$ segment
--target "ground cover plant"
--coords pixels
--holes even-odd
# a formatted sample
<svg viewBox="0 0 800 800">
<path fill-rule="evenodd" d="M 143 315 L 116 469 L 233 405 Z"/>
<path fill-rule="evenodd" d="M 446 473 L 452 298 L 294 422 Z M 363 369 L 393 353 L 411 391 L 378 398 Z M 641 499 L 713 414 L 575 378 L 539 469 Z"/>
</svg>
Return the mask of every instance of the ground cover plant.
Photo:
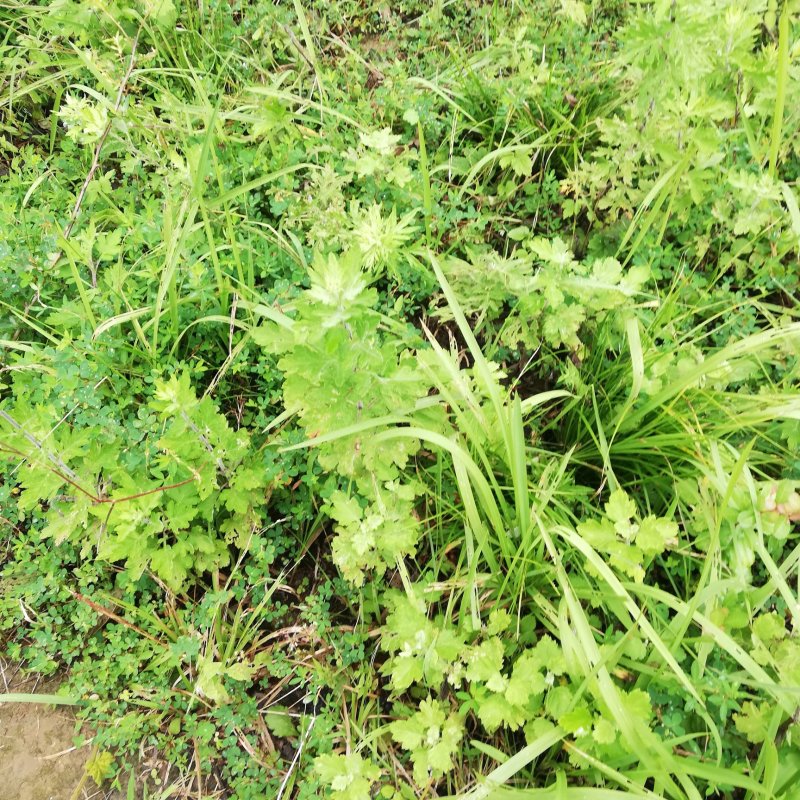
<svg viewBox="0 0 800 800">
<path fill-rule="evenodd" d="M 152 0 L 21 2 L 0 2 L 0 347 L 1 638 L 4 659 L 62 681 L 59 700 L 78 709 L 77 743 L 92 739 L 87 779 L 133 798 L 524 798 L 800 799 L 800 373 L 799 254 L 800 94 L 797 4 L 787 0 L 638 2 L 558 0 L 199 2 Z"/>
</svg>

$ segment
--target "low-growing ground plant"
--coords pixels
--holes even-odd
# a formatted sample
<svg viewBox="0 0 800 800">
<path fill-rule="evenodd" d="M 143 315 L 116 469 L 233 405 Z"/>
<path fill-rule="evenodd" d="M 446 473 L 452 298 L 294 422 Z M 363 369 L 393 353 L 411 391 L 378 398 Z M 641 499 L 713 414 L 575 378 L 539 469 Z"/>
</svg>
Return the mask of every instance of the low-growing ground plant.
<svg viewBox="0 0 800 800">
<path fill-rule="evenodd" d="M 134 798 L 531 798 L 796 800 L 800 776 L 798 584 L 800 503 L 800 317 L 797 306 L 798 242 L 797 8 L 793 2 L 624 2 L 563 0 L 225 3 L 125 0 L 100 5 L 74 0 L 28 5 L 11 0 L 0 7 L 0 542 L 0 637 L 2 656 L 42 675 L 58 675 L 92 748 L 85 779 Z"/>
</svg>

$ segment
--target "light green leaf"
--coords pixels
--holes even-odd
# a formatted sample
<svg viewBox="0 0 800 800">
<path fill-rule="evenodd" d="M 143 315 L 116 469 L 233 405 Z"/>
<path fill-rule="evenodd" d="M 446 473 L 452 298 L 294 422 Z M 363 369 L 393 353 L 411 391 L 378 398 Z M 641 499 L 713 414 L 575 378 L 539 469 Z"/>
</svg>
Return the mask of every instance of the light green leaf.
<svg viewBox="0 0 800 800">
<path fill-rule="evenodd" d="M 227 676 L 237 681 L 250 681 L 252 678 L 255 671 L 255 668 L 242 662 L 238 662 L 226 668 L 225 673 Z"/>
<path fill-rule="evenodd" d="M 628 523 L 632 518 L 636 516 L 637 510 L 635 504 L 629 497 L 623 489 L 616 489 L 611 495 L 605 506 L 605 513 L 610 520 L 615 523 Z"/>
<path fill-rule="evenodd" d="M 768 704 L 759 705 L 748 701 L 743 704 L 741 713 L 734 714 L 733 716 L 737 730 L 745 735 L 749 742 L 756 744 L 764 741 L 769 731 L 769 718 L 771 714 L 771 710 Z"/>
<path fill-rule="evenodd" d="M 336 800 L 371 800 L 371 786 L 381 777 L 379 768 L 356 753 L 347 755 L 329 754 L 317 757 L 314 763 L 314 768 L 322 783 L 330 788 L 330 797 Z"/>
<path fill-rule="evenodd" d="M 650 515 L 642 520 L 635 535 L 635 543 L 645 555 L 654 555 L 662 553 L 669 544 L 677 543 L 678 527 L 674 521 Z"/>
</svg>

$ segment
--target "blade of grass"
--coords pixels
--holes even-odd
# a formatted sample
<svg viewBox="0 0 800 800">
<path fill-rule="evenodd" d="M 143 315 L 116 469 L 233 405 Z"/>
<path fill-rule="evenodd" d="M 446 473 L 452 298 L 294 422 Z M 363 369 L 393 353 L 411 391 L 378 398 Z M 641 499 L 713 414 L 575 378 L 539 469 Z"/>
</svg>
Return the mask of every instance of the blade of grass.
<svg viewBox="0 0 800 800">
<path fill-rule="evenodd" d="M 700 627 L 706 635 L 712 637 L 714 642 L 733 658 L 751 678 L 752 685 L 762 687 L 768 691 L 786 714 L 793 715 L 797 704 L 786 696 L 793 694 L 790 690 L 777 684 L 763 668 L 739 645 L 723 630 L 698 610 L 691 614 L 692 621 Z M 690 613 L 689 604 L 661 589 L 643 584 L 635 584 L 625 583 L 624 588 L 630 593 L 654 599 L 679 614 L 686 615 Z"/>
<path fill-rule="evenodd" d="M 693 800 L 700 800 L 700 794 L 676 765 L 672 756 L 658 741 L 648 740 L 642 735 L 641 728 L 645 723 L 631 714 L 622 701 L 619 690 L 605 666 L 583 606 L 579 602 L 562 562 L 561 556 L 545 526 L 540 524 L 540 532 L 555 569 L 562 595 L 569 614 L 569 626 L 579 647 L 575 648 L 580 664 L 580 669 L 585 677 L 594 676 L 596 683 L 592 688 L 595 695 L 608 710 L 615 722 L 622 738 L 641 760 L 646 771 L 655 777 L 657 784 L 663 785 L 669 794 L 677 798 L 689 797 Z M 569 529 L 556 526 L 553 531 L 564 537 L 576 540 L 588 548 L 577 535 L 571 537 Z M 672 777 L 671 772 L 675 772 L 684 788 L 683 793 Z"/>
<path fill-rule="evenodd" d="M 462 796 L 463 800 L 487 800 L 494 795 L 494 791 L 512 778 L 540 755 L 556 745 L 564 738 L 565 732 L 556 726 L 552 731 L 547 732 L 524 747 L 487 775 L 479 785 Z"/>
<path fill-rule="evenodd" d="M 630 616 L 630 620 L 621 620 L 626 626 L 637 625 L 641 628 L 643 635 L 652 643 L 664 662 L 673 672 L 689 695 L 697 701 L 701 706 L 705 705 L 691 681 L 677 662 L 669 649 L 611 569 L 600 556 L 578 533 L 567 528 L 556 528 L 555 532 L 573 547 L 583 554 L 592 567 L 602 578 L 607 587 L 624 602 L 627 611 Z"/>
<path fill-rule="evenodd" d="M 0 695 L 0 703 L 24 703 L 50 705 L 77 706 L 82 704 L 81 700 L 76 698 L 53 694 L 4 693 Z"/>
</svg>

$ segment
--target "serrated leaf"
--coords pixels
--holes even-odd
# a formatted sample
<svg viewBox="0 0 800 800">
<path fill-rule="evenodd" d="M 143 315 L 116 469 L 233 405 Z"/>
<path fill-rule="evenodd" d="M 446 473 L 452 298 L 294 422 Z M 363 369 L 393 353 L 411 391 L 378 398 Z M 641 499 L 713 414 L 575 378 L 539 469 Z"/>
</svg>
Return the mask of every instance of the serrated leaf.
<svg viewBox="0 0 800 800">
<path fill-rule="evenodd" d="M 512 620 L 511 616 L 506 609 L 500 608 L 495 608 L 490 612 L 488 621 L 486 625 L 486 631 L 488 636 L 495 636 L 507 630 L 511 624 Z"/>
<path fill-rule="evenodd" d="M 391 687 L 396 691 L 400 692 L 405 690 L 414 684 L 423 681 L 424 673 L 422 660 L 402 654 L 391 661 Z"/>
<path fill-rule="evenodd" d="M 577 531 L 584 540 L 595 549 L 605 551 L 617 543 L 617 539 L 616 532 L 613 525 L 609 521 L 604 519 L 600 520 L 593 519 L 580 523 L 577 527 Z"/>
<path fill-rule="evenodd" d="M 635 535 L 634 541 L 644 554 L 650 556 L 662 553 L 668 545 L 676 542 L 678 535 L 678 526 L 674 521 L 650 515 L 642 520 Z"/>
<path fill-rule="evenodd" d="M 494 733 L 499 727 L 506 727 L 512 730 L 517 730 L 527 721 L 528 715 L 518 706 L 511 704 L 502 695 L 494 694 L 480 701 L 477 712 L 478 717 L 488 733 Z"/>
<path fill-rule="evenodd" d="M 621 701 L 630 714 L 635 717 L 647 726 L 649 725 L 653 712 L 650 697 L 647 692 L 638 689 L 634 689 L 628 692 L 621 692 L 620 697 Z"/>
<path fill-rule="evenodd" d="M 592 716 L 587 707 L 583 706 L 579 706 L 558 718 L 558 724 L 568 732 L 576 736 L 585 736 L 592 730 Z"/>
<path fill-rule="evenodd" d="M 96 755 L 92 756 L 86 764 L 85 769 L 86 773 L 91 777 L 97 786 L 101 786 L 105 781 L 113 776 L 115 760 L 111 752 L 107 751 L 100 751 Z"/>
<path fill-rule="evenodd" d="M 547 694 L 545 702 L 545 709 L 547 713 L 552 719 L 556 720 L 568 712 L 573 700 L 574 693 L 574 689 L 568 686 L 554 686 Z"/>
<path fill-rule="evenodd" d="M 614 725 L 606 719 L 600 718 L 595 723 L 592 732 L 592 736 L 598 744 L 608 745 L 613 744 L 616 738 L 616 730 Z"/>
<path fill-rule="evenodd" d="M 197 678 L 195 684 L 195 691 L 200 695 L 207 698 L 215 703 L 221 704 L 229 701 L 230 697 L 223 684 L 222 677 L 225 672 L 225 665 L 208 657 L 203 657 L 198 663 Z"/>
<path fill-rule="evenodd" d="M 452 755 L 457 752 L 463 735 L 463 722 L 456 714 L 447 714 L 444 704 L 439 700 L 426 699 L 421 702 L 418 711 L 405 720 L 399 720 L 391 724 L 390 728 L 393 738 L 405 749 L 411 752 L 415 779 L 420 784 L 426 783 L 431 776 L 438 778 L 452 768 Z"/>
<path fill-rule="evenodd" d="M 74 535 L 85 531 L 88 521 L 88 507 L 85 501 L 77 499 L 67 513 L 63 513 L 60 508 L 52 508 L 48 514 L 46 526 L 42 530 L 41 535 L 43 539 L 52 537 L 55 545 L 59 545 L 68 540 Z"/>
<path fill-rule="evenodd" d="M 758 705 L 748 701 L 743 704 L 741 713 L 737 713 L 733 715 L 736 729 L 745 735 L 748 741 L 754 744 L 762 743 L 766 738 L 769 731 L 769 723 L 770 709 L 767 704 Z"/>
<path fill-rule="evenodd" d="M 330 797 L 334 800 L 371 800 L 371 786 L 381 777 L 379 768 L 356 753 L 352 753 L 348 755 L 328 754 L 317 757 L 314 762 L 314 769 L 323 784 L 327 785 L 330 789 Z"/>
<path fill-rule="evenodd" d="M 469 650 L 466 659 L 466 676 L 468 680 L 486 682 L 497 681 L 500 676 L 503 665 L 504 648 L 501 639 L 494 637 Z"/>
<path fill-rule="evenodd" d="M 610 496 L 604 507 L 606 515 L 613 523 L 627 523 L 636 516 L 637 510 L 635 504 L 623 489 L 616 489 Z"/>
<path fill-rule="evenodd" d="M 518 176 L 523 177 L 530 176 L 533 164 L 532 160 L 525 150 L 518 149 L 507 155 L 501 157 L 499 162 L 501 167 L 505 169 L 509 168 Z"/>
<path fill-rule="evenodd" d="M 178 17 L 178 13 L 172 0 L 144 0 L 144 4 L 149 18 L 153 20 L 160 28 L 169 28 L 173 26 Z"/>
</svg>

